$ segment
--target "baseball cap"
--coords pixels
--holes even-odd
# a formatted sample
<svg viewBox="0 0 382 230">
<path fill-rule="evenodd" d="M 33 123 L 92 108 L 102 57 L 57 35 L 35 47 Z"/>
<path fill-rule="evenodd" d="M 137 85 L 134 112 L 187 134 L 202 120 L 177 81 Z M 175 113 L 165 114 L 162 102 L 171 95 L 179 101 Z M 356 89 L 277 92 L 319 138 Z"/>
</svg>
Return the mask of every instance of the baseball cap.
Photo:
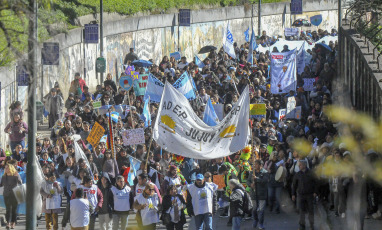
<svg viewBox="0 0 382 230">
<path fill-rule="evenodd" d="M 196 176 L 196 180 L 203 180 L 204 178 L 205 177 L 201 174 L 197 174 Z"/>
</svg>

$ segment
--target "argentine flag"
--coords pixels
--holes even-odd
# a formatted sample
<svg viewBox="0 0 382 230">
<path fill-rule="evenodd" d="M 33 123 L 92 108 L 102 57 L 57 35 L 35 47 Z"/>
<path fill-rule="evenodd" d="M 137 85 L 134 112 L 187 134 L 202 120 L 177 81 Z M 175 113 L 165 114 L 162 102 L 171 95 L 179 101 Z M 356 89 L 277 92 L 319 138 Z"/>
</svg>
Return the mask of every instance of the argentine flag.
<svg viewBox="0 0 382 230">
<path fill-rule="evenodd" d="M 180 77 L 173 85 L 176 89 L 184 95 L 188 100 L 195 99 L 196 97 L 194 89 L 194 83 L 193 85 L 192 80 L 189 76 L 187 72 L 184 72 Z"/>
<path fill-rule="evenodd" d="M 226 53 L 234 59 L 236 59 L 236 56 L 235 51 L 233 45 L 234 42 L 232 33 L 231 32 L 229 29 L 229 24 L 228 22 L 227 26 L 223 39 L 223 48 Z"/>
<path fill-rule="evenodd" d="M 245 41 L 248 42 L 249 42 L 249 27 L 244 33 L 245 37 Z"/>
<path fill-rule="evenodd" d="M 211 98 L 209 98 L 206 105 L 204 112 L 203 120 L 206 124 L 210 126 L 214 126 L 218 124 L 219 120 L 218 117 L 215 112 L 214 108 L 210 99 Z"/>
<path fill-rule="evenodd" d="M 251 41 L 250 39 L 249 50 L 247 60 L 251 65 L 252 67 L 254 59 L 253 55 L 253 51 L 257 48 L 257 45 L 255 37 L 254 31 L 252 28 Z"/>
<path fill-rule="evenodd" d="M 164 89 L 164 84 L 153 75 L 150 73 L 148 77 L 147 86 L 146 84 L 146 89 L 144 97 L 145 102 L 149 97 L 151 102 L 159 103 L 161 99 L 162 94 Z"/>
<path fill-rule="evenodd" d="M 142 114 L 141 117 L 144 121 L 145 123 L 145 127 L 147 127 L 151 125 L 151 116 L 149 108 L 150 100 L 150 98 L 147 98 L 145 101 Z"/>
<path fill-rule="evenodd" d="M 195 64 L 200 68 L 206 67 L 205 66 L 205 64 L 199 59 L 197 55 L 195 55 Z"/>
<path fill-rule="evenodd" d="M 134 184 L 134 182 L 133 182 L 136 176 L 137 172 L 140 168 L 140 166 L 141 162 L 136 159 L 135 159 L 132 157 L 129 158 L 130 164 L 130 173 L 129 171 L 127 180 L 131 186 L 132 185 Z"/>
</svg>

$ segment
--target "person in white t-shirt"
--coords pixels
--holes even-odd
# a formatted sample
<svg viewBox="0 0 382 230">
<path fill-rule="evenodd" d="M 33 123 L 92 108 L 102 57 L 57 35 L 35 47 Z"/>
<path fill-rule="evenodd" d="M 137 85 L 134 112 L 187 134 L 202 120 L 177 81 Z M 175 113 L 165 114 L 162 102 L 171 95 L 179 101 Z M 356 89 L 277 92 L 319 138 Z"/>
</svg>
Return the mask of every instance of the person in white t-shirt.
<svg viewBox="0 0 382 230">
<path fill-rule="evenodd" d="M 210 183 L 205 183 L 203 174 L 197 174 L 195 183 L 187 186 L 187 211 L 190 216 L 194 216 L 195 224 L 197 230 L 202 230 L 204 224 L 206 230 L 212 230 L 212 216 L 216 213 L 217 209 L 217 205 L 216 186 L 214 186 Z"/>
<path fill-rule="evenodd" d="M 82 188 L 78 188 L 75 193 L 75 199 L 71 200 L 70 203 L 70 219 L 71 229 L 74 230 L 87 230 L 88 228 L 90 216 L 90 207 L 89 200 L 85 198 L 84 197 L 84 191 Z"/>
<path fill-rule="evenodd" d="M 133 195 L 132 191 L 130 187 L 126 185 L 125 181 L 123 176 L 119 175 L 116 179 L 116 186 L 111 187 L 111 190 L 113 194 L 114 205 L 113 216 L 113 230 L 124 229 L 126 229 L 128 223 L 128 219 L 129 211 L 131 210 L 131 206 L 133 202 Z"/>
<path fill-rule="evenodd" d="M 159 206 L 161 205 L 157 193 L 155 193 L 155 189 L 154 184 L 149 182 L 150 183 L 147 183 L 143 192 L 139 195 L 134 198 L 134 206 L 133 204 L 134 209 L 138 210 L 140 213 L 142 220 L 142 229 L 148 230 L 152 230 L 156 229 L 156 225 L 159 221 Z"/>
</svg>

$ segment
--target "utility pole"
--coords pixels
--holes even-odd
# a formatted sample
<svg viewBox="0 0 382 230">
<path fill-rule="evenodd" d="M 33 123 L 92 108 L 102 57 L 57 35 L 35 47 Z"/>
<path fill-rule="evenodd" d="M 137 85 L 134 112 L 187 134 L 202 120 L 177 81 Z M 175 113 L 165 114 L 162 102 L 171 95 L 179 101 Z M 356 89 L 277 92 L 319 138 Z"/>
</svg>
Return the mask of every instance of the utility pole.
<svg viewBox="0 0 382 230">
<path fill-rule="evenodd" d="M 103 0 L 100 0 L 100 57 L 103 57 Z M 101 84 L 103 84 L 104 79 L 103 76 L 103 72 L 100 73 Z"/>
<path fill-rule="evenodd" d="M 27 66 L 29 74 L 28 89 L 28 147 L 27 160 L 28 158 L 26 177 L 27 182 L 26 187 L 27 190 L 26 195 L 26 229 L 35 229 L 37 224 L 36 202 L 37 192 L 36 171 L 37 167 L 36 156 L 36 144 L 35 135 L 37 130 L 36 127 L 36 92 L 37 70 L 37 49 L 38 45 L 37 28 L 37 0 L 29 0 L 29 19 L 28 30 L 29 34 L 28 47 L 28 62 Z"/>
<path fill-rule="evenodd" d="M 258 5 L 258 36 L 261 36 L 261 0 L 259 0 Z"/>
<path fill-rule="evenodd" d="M 339 64 L 337 68 L 337 74 L 341 79 L 342 77 L 342 58 L 341 58 L 343 53 L 341 52 L 343 52 L 341 38 L 342 40 L 342 34 L 341 30 L 342 22 L 342 9 L 341 0 L 338 0 L 338 26 L 337 30 L 338 42 L 338 49 L 339 55 L 337 55 Z"/>
</svg>

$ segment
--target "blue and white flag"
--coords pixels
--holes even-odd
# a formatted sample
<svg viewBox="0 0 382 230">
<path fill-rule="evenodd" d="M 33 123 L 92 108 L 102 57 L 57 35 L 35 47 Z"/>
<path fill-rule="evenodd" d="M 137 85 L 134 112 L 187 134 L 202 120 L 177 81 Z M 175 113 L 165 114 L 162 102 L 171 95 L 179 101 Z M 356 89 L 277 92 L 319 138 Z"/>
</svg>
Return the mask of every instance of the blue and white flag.
<svg viewBox="0 0 382 230">
<path fill-rule="evenodd" d="M 228 22 L 227 26 L 223 39 L 223 48 L 226 53 L 234 59 L 236 59 L 236 56 L 233 44 L 234 42 L 233 36 L 230 30 L 229 29 L 229 24 Z"/>
<path fill-rule="evenodd" d="M 218 124 L 219 120 L 219 119 L 215 112 L 214 108 L 210 99 L 209 97 L 204 111 L 204 113 L 203 120 L 206 124 L 210 126 L 214 126 Z"/>
<path fill-rule="evenodd" d="M 252 28 L 252 32 L 249 46 L 249 50 L 247 60 L 251 65 L 251 66 L 253 65 L 253 61 L 254 57 L 253 56 L 253 52 L 257 47 L 257 45 L 255 37 L 254 31 Z"/>
<path fill-rule="evenodd" d="M 285 53 L 271 53 L 271 93 L 276 94 L 289 93 L 290 89 L 296 91 L 297 82 L 296 59 L 297 48 Z"/>
<path fill-rule="evenodd" d="M 249 42 L 249 26 L 248 28 L 244 33 L 245 37 L 245 41 L 248 42 Z"/>
<path fill-rule="evenodd" d="M 205 64 L 199 59 L 197 55 L 195 55 L 195 64 L 200 68 L 206 67 L 205 66 Z"/>
<path fill-rule="evenodd" d="M 119 113 L 114 111 L 112 112 L 111 113 L 111 118 L 113 122 L 117 123 L 119 119 Z M 106 116 L 109 117 L 109 113 L 106 113 Z"/>
<path fill-rule="evenodd" d="M 160 102 L 164 87 L 164 84 L 153 75 L 150 73 L 148 77 L 148 79 L 145 93 L 144 98 L 145 102 L 149 97 L 151 102 L 159 103 Z"/>
<path fill-rule="evenodd" d="M 188 100 L 195 99 L 196 95 L 195 96 L 194 86 L 187 72 L 184 72 L 177 81 L 173 84 L 174 88 L 175 88 L 187 98 Z"/>
<path fill-rule="evenodd" d="M 141 162 L 136 159 L 135 159 L 132 157 L 129 158 L 130 164 L 130 172 L 129 172 L 127 180 L 130 185 L 132 185 L 135 183 L 133 182 L 137 175 L 136 175 L 138 170 L 140 169 Z"/>
<path fill-rule="evenodd" d="M 145 123 L 145 127 L 147 127 L 151 125 L 151 116 L 149 107 L 150 103 L 150 98 L 147 98 L 145 101 L 142 114 L 141 117 L 144 121 Z"/>
</svg>

